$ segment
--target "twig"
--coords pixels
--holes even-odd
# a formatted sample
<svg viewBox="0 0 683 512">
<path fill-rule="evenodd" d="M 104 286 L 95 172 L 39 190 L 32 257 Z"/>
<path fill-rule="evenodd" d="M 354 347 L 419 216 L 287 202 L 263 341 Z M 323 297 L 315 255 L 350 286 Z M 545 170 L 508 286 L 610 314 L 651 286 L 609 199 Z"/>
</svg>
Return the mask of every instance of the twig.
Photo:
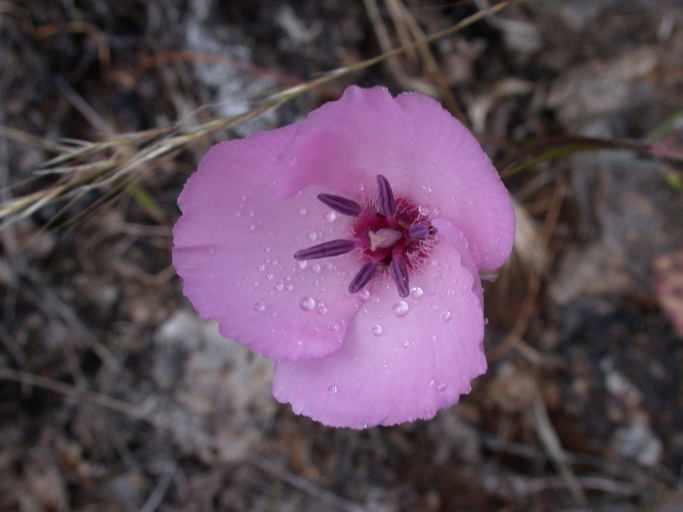
<svg viewBox="0 0 683 512">
<path fill-rule="evenodd" d="M 177 472 L 177 467 L 175 463 L 170 463 L 165 469 L 152 493 L 148 498 L 139 512 L 154 512 L 161 503 L 171 484 Z"/>
<path fill-rule="evenodd" d="M 546 407 L 540 394 L 537 390 L 532 406 L 532 414 L 534 425 L 542 443 L 560 472 L 576 503 L 581 506 L 587 505 L 586 497 L 581 485 L 568 462 L 564 450 L 547 413 Z"/>
<path fill-rule="evenodd" d="M 542 269 L 530 268 L 530 273 L 527 284 L 526 293 L 514 326 L 503 342 L 492 350 L 489 355 L 489 361 L 496 361 L 503 357 L 513 348 L 520 343 L 534 316 L 537 309 L 536 304 L 542 281 Z M 543 231 L 538 243 L 547 251 L 550 239 L 557 223 L 563 202 L 562 200 L 566 191 L 564 185 L 561 183 L 556 186 L 553 196 L 550 209 L 546 217 Z"/>
</svg>

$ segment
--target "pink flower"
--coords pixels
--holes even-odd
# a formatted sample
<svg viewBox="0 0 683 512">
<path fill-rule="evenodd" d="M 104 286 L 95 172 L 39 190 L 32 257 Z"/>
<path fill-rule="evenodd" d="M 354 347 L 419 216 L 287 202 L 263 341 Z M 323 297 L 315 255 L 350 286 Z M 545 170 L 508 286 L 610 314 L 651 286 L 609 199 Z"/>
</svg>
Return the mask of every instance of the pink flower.
<svg viewBox="0 0 683 512">
<path fill-rule="evenodd" d="M 217 320 L 222 334 L 275 361 L 273 392 L 278 401 L 291 403 L 294 411 L 331 426 L 360 428 L 429 418 L 470 390 L 470 381 L 487 370 L 483 350 L 484 318 L 479 270 L 495 270 L 508 258 L 514 238 L 514 217 L 510 198 L 490 161 L 469 131 L 431 98 L 411 92 L 394 97 L 384 88 L 361 89 L 352 85 L 340 99 L 314 110 L 303 122 L 214 146 L 188 181 L 178 201 L 183 212 L 174 230 L 173 264 L 184 281 L 184 292 L 202 316 Z"/>
</svg>

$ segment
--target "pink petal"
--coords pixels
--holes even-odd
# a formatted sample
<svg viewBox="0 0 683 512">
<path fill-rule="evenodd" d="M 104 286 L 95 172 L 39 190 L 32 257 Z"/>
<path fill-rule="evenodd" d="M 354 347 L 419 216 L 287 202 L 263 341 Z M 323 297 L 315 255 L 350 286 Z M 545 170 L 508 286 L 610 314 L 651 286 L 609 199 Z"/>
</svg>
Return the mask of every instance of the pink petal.
<svg viewBox="0 0 683 512">
<path fill-rule="evenodd" d="M 433 210 L 435 214 L 451 221 L 461 229 L 469 241 L 469 249 L 479 267 L 485 270 L 495 270 L 509 257 L 514 237 L 514 216 L 509 196 L 490 160 L 470 132 L 434 100 L 421 94 L 405 93 L 393 98 L 385 88 L 363 89 L 353 86 L 348 88 L 340 100 L 327 103 L 312 113 L 301 124 L 301 129 L 282 153 L 282 168 L 278 175 L 278 192 L 281 197 L 289 197 L 308 185 L 315 184 L 347 194 L 356 199 L 360 196 L 374 196 L 376 174 L 382 174 L 388 178 L 397 197 L 406 197 Z"/>
<path fill-rule="evenodd" d="M 324 356 L 339 348 L 359 299 L 348 294 L 347 286 L 360 266 L 357 254 L 348 254 L 329 259 L 298 263 L 293 256 L 296 251 L 329 240 L 349 237 L 350 218 L 339 215 L 332 220 L 331 211 L 316 199 L 317 189 L 311 186 L 288 200 L 276 198 L 274 182 L 277 155 L 296 129 L 291 126 L 274 131 L 257 133 L 245 139 L 220 143 L 212 148 L 202 161 L 197 172 L 190 177 L 179 199 L 183 213 L 174 230 L 173 262 L 184 283 L 184 292 L 202 316 L 217 319 L 222 336 L 230 337 L 269 358 L 289 360 Z"/>
<path fill-rule="evenodd" d="M 315 360 L 276 363 L 272 392 L 279 401 L 291 403 L 296 413 L 306 415 L 329 426 L 360 428 L 377 425 L 389 425 L 433 417 L 438 410 L 453 404 L 470 389 L 470 381 L 485 371 L 486 365 L 482 344 L 484 329 L 480 281 L 473 271 L 476 267 L 462 243 L 463 237 L 454 226 L 442 221 L 439 226 L 447 234 L 433 250 L 430 259 L 421 270 L 411 273 L 412 294 L 402 302 L 398 299 L 394 283 L 388 278 L 374 282 L 369 299 L 363 305 L 350 326 L 343 347 L 329 356 Z"/>
</svg>

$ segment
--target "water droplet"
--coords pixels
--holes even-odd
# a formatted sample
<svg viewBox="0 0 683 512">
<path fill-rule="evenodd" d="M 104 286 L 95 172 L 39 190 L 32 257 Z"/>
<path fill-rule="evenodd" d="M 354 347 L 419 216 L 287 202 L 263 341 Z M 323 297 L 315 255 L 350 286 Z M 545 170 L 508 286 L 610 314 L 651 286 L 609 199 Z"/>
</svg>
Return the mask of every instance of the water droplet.
<svg viewBox="0 0 683 512">
<path fill-rule="evenodd" d="M 316 263 L 312 265 L 312 271 L 317 274 L 321 272 L 321 265 L 317 263 Z"/>
<path fill-rule="evenodd" d="M 425 216 L 429 216 L 429 215 L 431 212 L 428 206 L 419 206 L 418 209 L 418 211 L 421 215 Z"/>
<path fill-rule="evenodd" d="M 389 364 L 387 360 L 385 359 L 384 358 L 381 362 L 381 363 L 383 367 L 384 368 L 388 368 L 389 366 Z"/>
<path fill-rule="evenodd" d="M 258 266 L 258 270 L 264 272 L 266 268 L 266 264 L 264 263 L 260 263 Z"/>
<path fill-rule="evenodd" d="M 440 391 L 445 391 L 447 389 L 448 385 L 445 383 L 440 383 L 437 385 L 437 389 Z"/>
<path fill-rule="evenodd" d="M 341 327 L 341 323 L 335 321 L 333 322 L 328 323 L 328 326 L 329 330 L 334 331 L 339 331 Z"/>
<path fill-rule="evenodd" d="M 304 296 L 306 297 L 302 297 L 299 303 L 301 309 L 305 311 L 311 311 L 315 308 L 316 304 L 315 300 L 312 297 L 308 296 Z"/>
<path fill-rule="evenodd" d="M 370 296 L 370 292 L 366 289 L 359 291 L 358 295 L 361 300 L 366 301 Z"/>
<path fill-rule="evenodd" d="M 317 308 L 318 313 L 322 315 L 326 314 L 328 312 L 328 308 L 327 307 L 324 303 L 320 303 Z"/>
<path fill-rule="evenodd" d="M 438 339 L 436 335 L 432 335 L 431 338 L 432 341 L 437 341 L 437 339 Z"/>
<path fill-rule="evenodd" d="M 286 290 L 289 291 L 293 291 L 294 289 L 294 287 L 292 283 L 287 283 L 285 286 Z"/>
<path fill-rule="evenodd" d="M 395 316 L 398 317 L 402 317 L 408 314 L 410 308 L 408 304 L 404 301 L 400 301 L 395 304 L 394 305 L 392 309 Z"/>
<path fill-rule="evenodd" d="M 266 246 L 264 249 L 264 250 L 266 253 L 270 253 L 272 250 L 273 249 L 269 246 Z"/>
<path fill-rule="evenodd" d="M 255 224 L 251 224 L 249 227 L 250 231 L 254 231 L 256 230 L 256 226 Z"/>
<path fill-rule="evenodd" d="M 255 303 L 254 308 L 257 312 L 264 312 L 266 309 L 266 305 L 260 302 L 256 302 L 258 303 Z"/>
<path fill-rule="evenodd" d="M 413 298 L 418 299 L 422 297 L 424 293 L 423 289 L 420 287 L 413 287 L 411 291 L 411 294 Z"/>
<path fill-rule="evenodd" d="M 411 342 L 409 341 L 405 341 L 402 343 L 402 347 L 405 348 L 409 348 L 411 346 Z"/>
<path fill-rule="evenodd" d="M 488 318 L 485 318 L 484 321 L 484 325 L 488 325 L 489 321 Z"/>
<path fill-rule="evenodd" d="M 318 236 L 316 232 L 310 231 L 307 236 L 310 241 L 314 241 L 316 240 Z"/>
<path fill-rule="evenodd" d="M 268 280 L 273 280 L 274 276 L 272 273 L 268 273 L 267 272 L 266 277 Z"/>
<path fill-rule="evenodd" d="M 284 284 L 280 281 L 274 285 L 274 286 L 276 290 L 281 291 L 284 289 Z"/>
<path fill-rule="evenodd" d="M 237 211 L 234 214 L 234 215 L 236 218 L 240 218 L 241 216 L 241 212 Z"/>
<path fill-rule="evenodd" d="M 325 214 L 325 220 L 330 223 L 335 221 L 338 216 L 338 214 L 334 211 L 330 211 Z"/>
<path fill-rule="evenodd" d="M 302 207 L 301 206 L 298 210 L 299 215 L 304 216 L 305 216 L 307 212 L 306 208 Z"/>
<path fill-rule="evenodd" d="M 381 325 L 377 324 L 372 327 L 372 332 L 375 336 L 379 336 L 382 335 L 383 331 L 383 329 Z"/>
<path fill-rule="evenodd" d="M 452 316 L 452 313 L 449 311 L 444 311 L 441 315 L 442 320 L 446 322 L 449 322 Z"/>
<path fill-rule="evenodd" d="M 337 386 L 333 385 L 329 385 L 331 386 L 328 386 L 328 391 L 331 393 L 337 393 L 338 389 Z"/>
<path fill-rule="evenodd" d="M 299 261 L 298 264 L 299 268 L 303 270 L 307 268 L 308 264 L 308 262 L 304 260 L 305 261 Z"/>
<path fill-rule="evenodd" d="M 255 216 L 255 212 L 251 211 L 248 214 L 248 215 L 250 218 L 254 218 Z"/>
</svg>

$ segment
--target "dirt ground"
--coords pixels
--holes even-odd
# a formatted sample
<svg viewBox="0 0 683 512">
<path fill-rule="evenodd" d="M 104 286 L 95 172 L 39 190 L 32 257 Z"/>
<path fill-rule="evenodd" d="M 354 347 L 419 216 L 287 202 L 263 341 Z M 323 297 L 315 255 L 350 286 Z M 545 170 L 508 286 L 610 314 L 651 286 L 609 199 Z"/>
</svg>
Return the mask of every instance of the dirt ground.
<svg viewBox="0 0 683 512">
<path fill-rule="evenodd" d="M 4 207 L 25 196 L 31 209 L 2 216 L 0 267 L 0 511 L 465 511 L 683 511 L 683 157 L 683 2 L 676 0 L 534 0 L 518 3 L 430 44 L 329 82 L 244 122 L 226 124 L 141 161 L 118 181 L 102 179 L 122 167 L 112 164 L 94 178 L 80 179 L 98 165 L 128 160 L 155 142 L 211 120 L 250 111 L 278 91 L 448 27 L 490 5 L 487 1 L 385 0 L 26 0 L 0 1 L 0 197 Z M 185 179 L 211 143 L 294 122 L 323 102 L 337 97 L 350 84 L 387 86 L 393 93 L 414 89 L 434 96 L 471 127 L 498 166 L 517 203 L 518 232 L 514 257 L 486 289 L 488 373 L 474 382 L 472 393 L 431 421 L 360 431 L 326 428 L 275 402 L 270 393 L 271 362 L 218 335 L 215 325 L 199 318 L 181 292 L 181 284 L 170 264 L 171 228 L 179 214 L 175 201 Z M 65 151 L 114 138 L 120 141 L 66 163 L 46 162 Z M 46 192 L 65 182 L 78 193 L 51 198 Z M 174 132 L 148 132 L 178 123 Z"/>
</svg>

